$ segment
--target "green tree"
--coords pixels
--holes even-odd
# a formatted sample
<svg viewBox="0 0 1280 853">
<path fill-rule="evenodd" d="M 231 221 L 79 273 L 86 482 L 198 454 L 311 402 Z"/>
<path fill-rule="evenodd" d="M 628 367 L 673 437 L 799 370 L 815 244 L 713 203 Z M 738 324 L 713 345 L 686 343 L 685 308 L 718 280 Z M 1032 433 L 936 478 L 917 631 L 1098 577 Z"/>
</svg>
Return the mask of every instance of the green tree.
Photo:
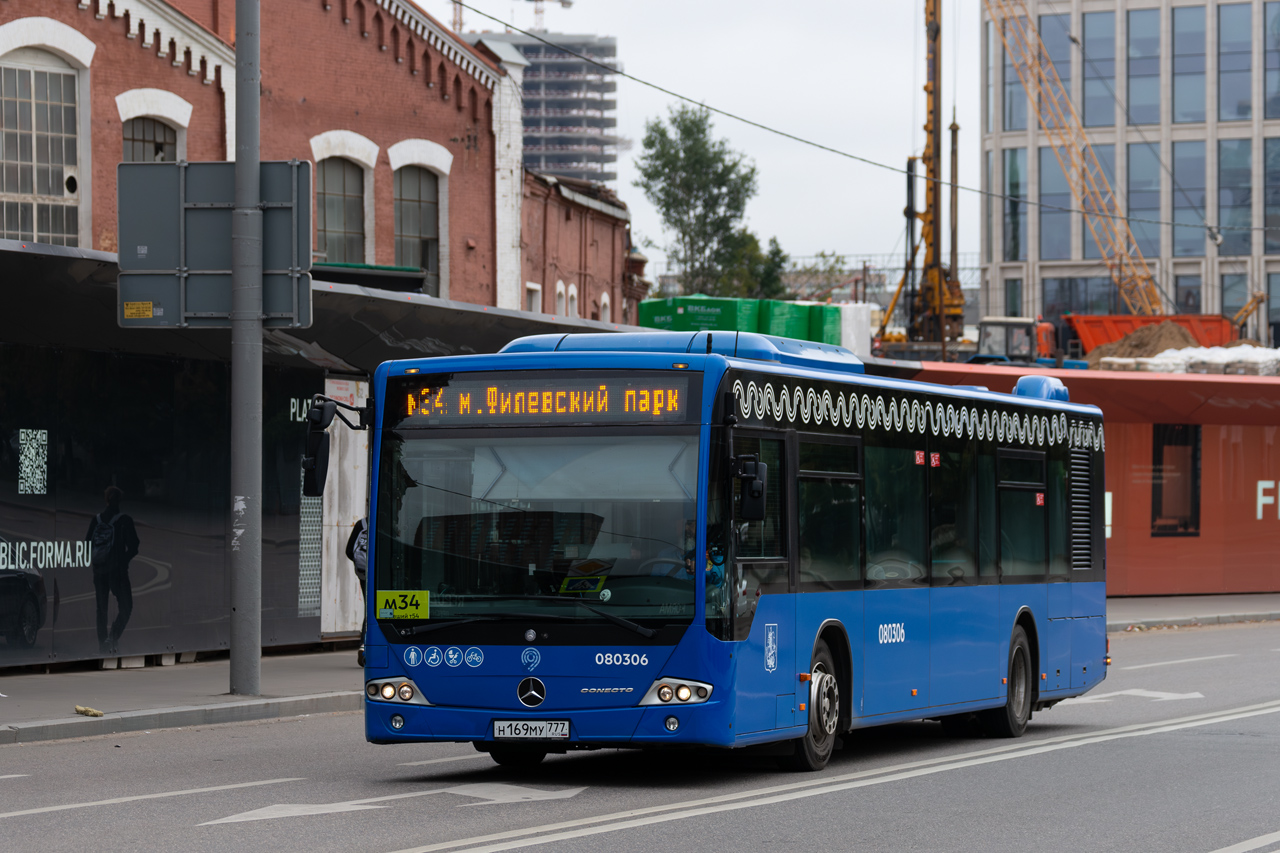
<svg viewBox="0 0 1280 853">
<path fill-rule="evenodd" d="M 713 139 L 711 116 L 707 109 L 683 105 L 671 108 L 666 122 L 659 119 L 648 120 L 638 163 L 640 178 L 635 182 L 662 217 L 665 229 L 673 233 L 676 241 L 667 251 L 680 271 L 682 285 L 686 293 L 717 294 L 724 277 L 721 265 L 732 255 L 732 244 L 742 239 L 738 229 L 748 201 L 754 196 L 757 186 L 755 167 L 742 154 L 732 151 L 725 140 Z"/>
<path fill-rule="evenodd" d="M 771 299 L 782 299 L 793 298 L 787 294 L 782 275 L 789 261 L 789 257 L 782 249 L 776 238 L 770 238 L 767 252 L 763 250 L 756 235 L 744 227 L 736 230 L 724 244 L 721 256 L 717 263 L 720 273 L 715 289 L 716 295 Z"/>
</svg>

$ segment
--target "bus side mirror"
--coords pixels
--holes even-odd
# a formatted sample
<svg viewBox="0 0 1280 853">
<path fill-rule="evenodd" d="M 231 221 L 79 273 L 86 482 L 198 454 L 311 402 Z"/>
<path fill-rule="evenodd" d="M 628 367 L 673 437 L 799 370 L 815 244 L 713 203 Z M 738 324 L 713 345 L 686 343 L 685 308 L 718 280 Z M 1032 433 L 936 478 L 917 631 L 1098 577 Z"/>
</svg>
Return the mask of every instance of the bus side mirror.
<svg viewBox="0 0 1280 853">
<path fill-rule="evenodd" d="M 739 518 L 744 521 L 762 521 L 766 518 L 767 464 L 759 462 L 757 455 L 751 454 L 735 458 L 734 471 L 736 478 L 742 481 L 739 505 Z"/>
<path fill-rule="evenodd" d="M 307 497 L 322 497 L 326 480 L 329 457 L 329 435 L 326 430 L 336 414 L 337 406 L 332 400 L 317 400 L 307 412 L 307 431 L 305 452 L 302 460 L 303 474 L 303 495 Z"/>
</svg>

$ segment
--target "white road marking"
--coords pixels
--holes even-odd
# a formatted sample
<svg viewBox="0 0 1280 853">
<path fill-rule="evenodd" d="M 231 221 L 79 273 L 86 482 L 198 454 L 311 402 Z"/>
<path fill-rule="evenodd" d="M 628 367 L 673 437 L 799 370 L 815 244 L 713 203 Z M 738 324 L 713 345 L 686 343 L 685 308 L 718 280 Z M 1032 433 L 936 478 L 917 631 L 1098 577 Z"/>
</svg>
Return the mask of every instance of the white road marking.
<svg viewBox="0 0 1280 853">
<path fill-rule="evenodd" d="M 1196 692 L 1183 694 L 1137 689 L 1130 689 L 1100 694 L 1092 694 L 1064 700 L 1058 704 L 1062 705 L 1096 703 L 1108 702 L 1111 698 L 1119 696 L 1132 696 L 1151 699 L 1155 701 L 1165 701 L 1204 698 L 1203 694 Z"/>
<path fill-rule="evenodd" d="M 775 786 L 680 803 L 645 808 L 405 849 L 397 853 L 423 853 L 464 848 L 466 853 L 488 853 L 561 841 L 715 813 L 767 805 L 1018 758 L 1033 756 L 1108 741 L 1161 733 L 1280 712 L 1280 700 L 1235 709 L 1190 716 L 1157 723 L 1136 724 L 1089 734 L 1048 738 L 1028 747 L 1023 745 L 999 747 L 953 756 L 925 760 L 811 781 Z"/>
<path fill-rule="evenodd" d="M 1269 845 L 1276 842 L 1280 842 L 1280 832 L 1275 832 L 1267 835 L 1261 836 L 1213 851 L 1213 853 L 1246 853 Z"/>
<path fill-rule="evenodd" d="M 1170 665 L 1213 660 L 1239 656 L 1238 654 L 1224 654 L 1218 655 L 1175 660 L 1121 667 L 1119 668 L 1123 670 L 1133 670 Z"/>
<path fill-rule="evenodd" d="M 204 823 L 198 826 L 255 821 L 288 817 L 307 816 L 385 808 L 375 803 L 445 793 L 479 799 L 483 802 L 462 804 L 464 807 L 572 798 L 582 792 L 586 787 L 551 791 L 501 783 L 476 783 L 443 788 L 397 794 L 329 804 L 278 804 Z"/>
<path fill-rule="evenodd" d="M 297 781 L 303 781 L 304 777 L 295 777 L 234 784 L 124 797 L 88 802 L 34 808 L 4 813 L 0 813 L 0 818 L 4 818 L 45 813 L 146 800 L 156 799 L 261 786 Z"/>
<path fill-rule="evenodd" d="M 451 762 L 466 760 L 472 760 L 480 758 L 487 758 L 488 756 L 482 753 L 478 753 L 471 755 L 457 756 L 440 758 L 411 762 L 400 763 L 396 765 L 409 767 Z"/>
<path fill-rule="evenodd" d="M 21 778 L 29 776 L 31 774 L 9 774 L 7 775 L 0 775 L 0 779 L 6 779 Z"/>
</svg>

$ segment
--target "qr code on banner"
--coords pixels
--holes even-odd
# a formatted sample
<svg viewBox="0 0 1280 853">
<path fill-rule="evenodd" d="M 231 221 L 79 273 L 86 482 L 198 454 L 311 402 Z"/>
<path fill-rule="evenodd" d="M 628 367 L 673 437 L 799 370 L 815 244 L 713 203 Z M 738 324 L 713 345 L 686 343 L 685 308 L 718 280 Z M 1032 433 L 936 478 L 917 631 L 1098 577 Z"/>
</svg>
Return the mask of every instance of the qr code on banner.
<svg viewBox="0 0 1280 853">
<path fill-rule="evenodd" d="M 42 495 L 47 493 L 47 470 L 48 430 L 38 430 L 20 429 L 19 434 L 19 469 L 18 494 Z"/>
</svg>

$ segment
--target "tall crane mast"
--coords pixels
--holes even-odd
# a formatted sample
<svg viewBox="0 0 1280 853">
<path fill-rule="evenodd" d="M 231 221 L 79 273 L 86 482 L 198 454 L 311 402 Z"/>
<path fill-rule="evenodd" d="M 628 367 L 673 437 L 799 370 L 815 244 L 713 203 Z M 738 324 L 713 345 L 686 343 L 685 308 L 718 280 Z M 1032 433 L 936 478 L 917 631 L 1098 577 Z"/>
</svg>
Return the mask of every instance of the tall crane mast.
<svg viewBox="0 0 1280 853">
<path fill-rule="evenodd" d="M 943 136 L 942 95 L 942 41 L 941 0 L 925 0 L 925 21 L 927 40 L 927 77 L 925 87 L 927 98 L 926 143 L 921 159 L 925 169 L 925 208 L 919 217 L 922 223 L 921 238 L 925 250 L 921 286 L 916 298 L 910 302 L 909 339 L 944 342 L 958 339 L 963 330 L 964 298 L 953 262 L 949 269 L 943 265 L 942 192 L 944 181 L 942 166 Z M 955 222 L 953 213 L 952 226 L 953 258 L 955 254 Z M 956 137 L 957 126 L 952 132 L 953 156 Z M 953 196 L 956 177 L 953 165 Z"/>
<path fill-rule="evenodd" d="M 1038 121 L 1058 160 L 1074 198 L 1084 211 L 1084 220 L 1100 251 L 1113 281 L 1129 309 L 1134 315 L 1157 315 L 1163 313 L 1162 301 L 1148 266 L 1118 205 L 1112 188 L 1089 142 L 1082 123 L 1052 62 L 1048 57 L 1024 0 L 983 0 L 988 15 L 1023 86 L 1030 105 L 1037 106 Z"/>
</svg>

